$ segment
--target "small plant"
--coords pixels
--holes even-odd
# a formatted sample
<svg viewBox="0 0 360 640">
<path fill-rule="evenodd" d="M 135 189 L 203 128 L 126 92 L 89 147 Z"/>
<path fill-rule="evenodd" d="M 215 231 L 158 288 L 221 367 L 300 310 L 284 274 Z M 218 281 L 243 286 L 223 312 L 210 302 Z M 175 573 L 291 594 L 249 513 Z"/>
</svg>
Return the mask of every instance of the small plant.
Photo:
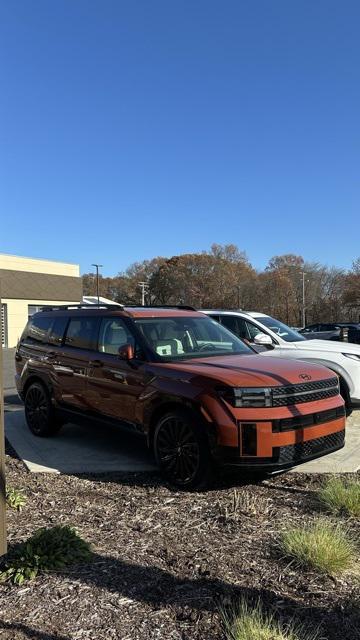
<svg viewBox="0 0 360 640">
<path fill-rule="evenodd" d="M 352 516 L 356 518 L 360 518 L 360 481 L 357 479 L 347 480 L 334 476 L 327 480 L 319 491 L 318 496 L 321 504 L 329 511 L 336 514 L 343 514 Z"/>
<path fill-rule="evenodd" d="M 26 504 L 26 500 L 25 496 L 22 491 L 14 488 L 6 488 L 6 502 L 9 507 L 17 510 L 21 511 L 22 507 Z"/>
<path fill-rule="evenodd" d="M 318 630 L 307 630 L 304 626 L 297 624 L 293 619 L 290 623 L 286 624 L 276 618 L 275 614 L 271 613 L 265 613 L 259 600 L 254 607 L 251 607 L 246 600 L 242 600 L 238 606 L 227 612 L 221 611 L 225 632 L 225 636 L 226 640 L 317 640 L 320 638 Z"/>
<path fill-rule="evenodd" d="M 268 515 L 270 512 L 269 500 L 260 495 L 246 492 L 241 492 L 234 490 L 228 502 L 218 502 L 218 507 L 221 520 L 225 522 L 230 521 L 238 521 L 242 520 L 243 516 L 260 516 Z"/>
<path fill-rule="evenodd" d="M 40 572 L 60 569 L 69 565 L 88 561 L 92 555 L 89 544 L 82 539 L 72 527 L 66 526 L 56 526 L 50 529 L 40 529 L 27 541 L 17 546 L 6 558 L 4 568 L 0 575 L 0 581 L 10 581 L 19 585 L 27 579 L 34 579 Z"/>
<path fill-rule="evenodd" d="M 318 521 L 285 531 L 281 536 L 280 543 L 280 549 L 286 558 L 290 559 L 297 565 L 314 569 L 322 573 L 333 575 L 338 574 L 350 569 L 355 564 L 356 552 L 355 547 L 346 529 L 338 525 L 334 525 L 323 520 Z"/>
</svg>

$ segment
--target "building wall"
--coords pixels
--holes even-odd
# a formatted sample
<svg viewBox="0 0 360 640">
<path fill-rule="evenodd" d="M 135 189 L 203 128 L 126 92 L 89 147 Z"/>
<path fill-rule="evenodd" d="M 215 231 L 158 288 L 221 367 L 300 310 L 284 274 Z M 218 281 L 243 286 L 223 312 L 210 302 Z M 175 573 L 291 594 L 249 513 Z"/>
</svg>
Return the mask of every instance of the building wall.
<svg viewBox="0 0 360 640">
<path fill-rule="evenodd" d="M 79 303 L 82 299 L 82 284 L 79 265 L 25 257 L 0 254 L 0 286 L 2 302 L 6 306 L 7 316 L 7 347 L 11 348 L 15 346 L 28 320 L 29 310 L 29 305 L 42 307 L 48 305 L 59 305 Z"/>
<path fill-rule="evenodd" d="M 0 269 L 18 271 L 32 272 L 53 275 L 80 277 L 80 270 L 79 265 L 75 264 L 52 261 L 4 254 L 0 254 Z"/>
<path fill-rule="evenodd" d="M 75 302 L 79 302 L 82 297 L 82 285 L 81 278 L 77 277 L 54 274 L 47 274 L 35 272 L 28 272 L 16 270 L 8 270 L 0 269 L 0 281 L 1 295 L 3 298 L 20 299 L 39 299 L 44 301 L 56 299 L 65 301 L 69 300 Z"/>
</svg>

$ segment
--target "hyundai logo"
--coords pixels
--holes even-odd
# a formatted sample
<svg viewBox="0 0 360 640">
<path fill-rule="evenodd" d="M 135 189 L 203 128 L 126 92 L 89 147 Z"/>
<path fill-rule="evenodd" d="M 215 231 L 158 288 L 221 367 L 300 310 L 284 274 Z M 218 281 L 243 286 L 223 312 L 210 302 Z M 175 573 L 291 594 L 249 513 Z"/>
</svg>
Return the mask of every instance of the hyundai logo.
<svg viewBox="0 0 360 640">
<path fill-rule="evenodd" d="M 299 378 L 303 380 L 311 380 L 312 378 L 313 377 L 307 374 L 304 373 L 299 375 Z"/>
</svg>

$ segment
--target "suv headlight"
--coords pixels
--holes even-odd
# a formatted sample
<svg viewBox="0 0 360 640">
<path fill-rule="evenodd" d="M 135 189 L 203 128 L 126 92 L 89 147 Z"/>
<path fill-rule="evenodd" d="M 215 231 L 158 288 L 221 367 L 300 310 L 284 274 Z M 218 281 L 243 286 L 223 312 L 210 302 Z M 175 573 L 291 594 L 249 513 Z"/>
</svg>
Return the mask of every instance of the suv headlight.
<svg viewBox="0 0 360 640">
<path fill-rule="evenodd" d="M 270 388 L 255 387 L 247 388 L 233 388 L 230 387 L 219 389 L 219 392 L 222 397 L 233 406 L 239 408 L 247 408 L 272 407 L 272 396 Z"/>
<path fill-rule="evenodd" d="M 343 353 L 342 355 L 344 355 L 344 356 L 352 359 L 358 361 L 360 361 L 360 355 L 347 353 Z"/>
</svg>

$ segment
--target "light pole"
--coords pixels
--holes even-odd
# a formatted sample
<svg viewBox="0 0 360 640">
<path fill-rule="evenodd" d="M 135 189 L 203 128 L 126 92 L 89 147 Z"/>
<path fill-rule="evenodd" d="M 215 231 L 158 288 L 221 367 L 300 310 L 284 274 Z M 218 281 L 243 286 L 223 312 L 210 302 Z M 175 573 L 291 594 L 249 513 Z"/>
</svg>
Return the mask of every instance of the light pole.
<svg viewBox="0 0 360 640">
<path fill-rule="evenodd" d="M 303 271 L 302 274 L 302 327 L 304 328 L 306 325 L 306 313 L 305 294 L 305 280 L 306 272 Z"/>
<path fill-rule="evenodd" d="M 92 266 L 96 267 L 96 281 L 97 295 L 98 305 L 100 304 L 99 301 L 99 268 L 103 267 L 103 265 L 94 263 L 92 263 Z"/>
<path fill-rule="evenodd" d="M 139 281 L 138 286 L 141 287 L 141 305 L 144 306 L 145 306 L 145 294 L 148 287 L 148 284 L 145 282 L 140 282 Z"/>
</svg>

